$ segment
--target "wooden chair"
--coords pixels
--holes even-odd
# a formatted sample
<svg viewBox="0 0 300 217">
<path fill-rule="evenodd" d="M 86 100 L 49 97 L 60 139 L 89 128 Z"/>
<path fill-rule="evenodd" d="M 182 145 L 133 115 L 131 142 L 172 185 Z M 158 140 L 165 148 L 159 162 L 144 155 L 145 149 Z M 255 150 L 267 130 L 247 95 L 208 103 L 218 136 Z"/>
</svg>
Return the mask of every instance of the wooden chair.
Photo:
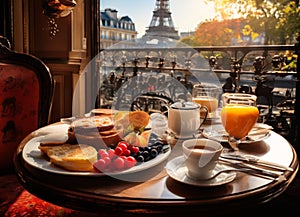
<svg viewBox="0 0 300 217">
<path fill-rule="evenodd" d="M 10 44 L 4 37 L 0 37 L 0 216 L 26 216 L 39 216 L 42 214 L 45 216 L 69 216 L 79 212 L 51 204 L 36 197 L 24 189 L 19 183 L 14 173 L 13 158 L 19 144 L 29 133 L 41 127 L 46 126 L 49 122 L 49 116 L 51 112 L 51 108 L 54 90 L 54 81 L 48 68 L 40 59 L 28 54 L 15 52 L 10 49 Z"/>
</svg>

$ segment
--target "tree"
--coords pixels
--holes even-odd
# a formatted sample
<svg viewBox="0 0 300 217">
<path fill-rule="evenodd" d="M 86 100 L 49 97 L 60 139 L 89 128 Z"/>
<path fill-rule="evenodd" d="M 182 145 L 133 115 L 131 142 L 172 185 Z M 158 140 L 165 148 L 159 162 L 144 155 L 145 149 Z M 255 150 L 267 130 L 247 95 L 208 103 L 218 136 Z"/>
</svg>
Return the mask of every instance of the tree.
<svg viewBox="0 0 300 217">
<path fill-rule="evenodd" d="M 300 32 L 300 5 L 299 7 L 300 2 L 298 1 L 289 1 L 291 2 L 285 6 L 282 11 L 282 15 L 279 19 L 279 21 L 277 24 L 276 28 L 281 29 L 282 32 L 285 33 L 284 35 L 286 42 L 291 43 L 292 43 L 293 40 L 295 36 L 295 33 Z"/>
<path fill-rule="evenodd" d="M 285 44 L 289 42 L 294 38 L 296 33 L 300 31 L 300 8 L 299 1 L 295 0 L 294 1 L 278 0 L 247 0 L 243 1 L 229 0 L 215 0 L 216 9 L 222 19 L 230 19 L 238 17 L 247 19 L 252 29 L 256 32 L 265 33 L 265 44 Z"/>
<path fill-rule="evenodd" d="M 238 19 L 234 19 L 236 20 L 225 20 L 221 21 L 213 20 L 202 23 L 200 23 L 196 30 L 194 35 L 191 40 L 192 41 L 194 45 L 203 46 L 227 46 L 232 45 L 232 39 L 234 38 L 238 38 L 239 32 L 240 20 Z"/>
</svg>

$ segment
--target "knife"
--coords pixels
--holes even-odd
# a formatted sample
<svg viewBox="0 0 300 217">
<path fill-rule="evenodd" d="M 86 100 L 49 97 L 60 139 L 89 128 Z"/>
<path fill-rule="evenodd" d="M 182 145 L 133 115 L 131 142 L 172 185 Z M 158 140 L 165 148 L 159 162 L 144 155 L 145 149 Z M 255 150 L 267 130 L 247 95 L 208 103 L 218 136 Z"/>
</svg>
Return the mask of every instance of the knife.
<svg viewBox="0 0 300 217">
<path fill-rule="evenodd" d="M 231 154 L 227 154 L 220 157 L 228 159 L 236 160 L 251 164 L 264 166 L 269 168 L 283 171 L 287 170 L 288 171 L 294 171 L 294 169 L 290 167 L 279 164 L 272 162 L 263 160 L 255 156 L 251 155 L 241 155 Z"/>
<path fill-rule="evenodd" d="M 252 165 L 247 165 L 243 163 L 237 162 L 233 162 L 229 160 L 220 158 L 221 163 L 223 163 L 227 165 L 232 167 L 241 169 L 242 168 L 248 169 L 250 170 L 246 173 L 257 176 L 270 178 L 274 179 L 278 179 L 283 177 L 283 175 L 278 173 L 273 172 L 261 169 L 261 168 L 256 167 Z"/>
</svg>

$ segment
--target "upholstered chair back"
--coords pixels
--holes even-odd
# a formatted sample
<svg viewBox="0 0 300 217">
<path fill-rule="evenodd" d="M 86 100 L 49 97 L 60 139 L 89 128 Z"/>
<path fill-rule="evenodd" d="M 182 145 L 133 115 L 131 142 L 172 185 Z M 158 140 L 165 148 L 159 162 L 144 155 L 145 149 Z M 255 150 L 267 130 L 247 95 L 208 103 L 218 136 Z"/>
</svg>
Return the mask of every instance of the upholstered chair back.
<svg viewBox="0 0 300 217">
<path fill-rule="evenodd" d="M 48 124 L 52 101 L 54 84 L 53 79 L 48 68 L 40 59 L 28 54 L 14 52 L 8 47 L 0 43 L 0 174 L 9 171 L 13 170 L 13 157 L 20 142 L 31 132 L 39 128 Z"/>
</svg>

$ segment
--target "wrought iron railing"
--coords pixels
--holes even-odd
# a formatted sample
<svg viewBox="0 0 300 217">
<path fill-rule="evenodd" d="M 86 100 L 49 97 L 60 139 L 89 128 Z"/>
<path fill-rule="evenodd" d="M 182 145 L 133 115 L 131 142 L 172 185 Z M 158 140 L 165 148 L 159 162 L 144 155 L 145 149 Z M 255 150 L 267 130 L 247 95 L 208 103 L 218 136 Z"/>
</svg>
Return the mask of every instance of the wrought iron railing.
<svg viewBox="0 0 300 217">
<path fill-rule="evenodd" d="M 264 121 L 273 125 L 276 130 L 285 135 L 294 144 L 300 144 L 300 114 L 300 110 L 294 108 L 300 108 L 300 71 L 299 57 L 300 47 L 299 42 L 294 45 L 243 46 L 203 46 L 199 47 L 175 46 L 168 46 L 152 47 L 144 44 L 140 46 L 128 46 L 128 43 L 102 51 L 98 57 L 100 82 L 100 90 L 96 107 L 111 107 L 114 97 L 120 97 L 117 93 L 126 82 L 130 92 L 122 93 L 130 103 L 130 109 L 163 110 L 167 109 L 163 105 L 170 103 L 181 97 L 187 97 L 195 82 L 200 82 L 204 74 L 215 74 L 224 92 L 246 92 L 255 94 L 262 98 L 261 107 L 265 112 Z M 168 88 L 159 86 L 159 81 L 168 79 L 170 77 L 187 89 L 182 88 L 183 94 L 175 93 L 179 91 L 170 84 Z M 135 93 L 133 86 L 144 82 L 146 86 L 142 93 Z M 276 90 L 284 90 L 283 94 Z M 162 99 L 158 101 L 157 97 Z"/>
</svg>

